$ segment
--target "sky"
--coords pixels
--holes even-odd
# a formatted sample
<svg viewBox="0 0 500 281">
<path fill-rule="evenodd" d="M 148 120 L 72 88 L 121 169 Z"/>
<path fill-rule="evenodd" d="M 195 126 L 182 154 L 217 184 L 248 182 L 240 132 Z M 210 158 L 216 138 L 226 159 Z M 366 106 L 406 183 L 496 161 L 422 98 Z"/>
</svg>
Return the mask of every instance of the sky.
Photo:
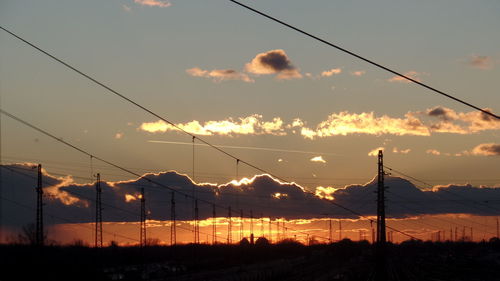
<svg viewBox="0 0 500 281">
<path fill-rule="evenodd" d="M 377 172 L 375 150 L 384 149 L 384 164 L 432 185 L 452 185 L 480 187 L 500 187 L 500 123 L 472 109 L 431 92 L 252 13 L 228 1 L 170 0 L 43 1 L 5 0 L 0 3 L 0 25 L 17 34 L 153 111 L 179 127 L 267 171 L 314 193 L 319 187 L 342 188 L 351 184 L 363 185 L 371 181 Z M 497 84 L 500 73 L 500 3 L 496 1 L 313 1 L 259 1 L 244 1 L 244 3 L 441 90 L 498 114 L 500 101 Z M 173 171 L 187 175 L 197 183 L 226 184 L 236 178 L 251 178 L 262 173 L 197 142 L 193 159 L 191 137 L 115 96 L 2 31 L 0 35 L 0 102 L 3 109 L 103 158 L 140 173 Z M 88 183 L 93 173 L 100 172 L 104 181 L 132 180 L 136 177 L 81 154 L 2 115 L 1 120 L 1 163 L 41 163 L 50 175 L 69 176 L 78 184 Z"/>
</svg>

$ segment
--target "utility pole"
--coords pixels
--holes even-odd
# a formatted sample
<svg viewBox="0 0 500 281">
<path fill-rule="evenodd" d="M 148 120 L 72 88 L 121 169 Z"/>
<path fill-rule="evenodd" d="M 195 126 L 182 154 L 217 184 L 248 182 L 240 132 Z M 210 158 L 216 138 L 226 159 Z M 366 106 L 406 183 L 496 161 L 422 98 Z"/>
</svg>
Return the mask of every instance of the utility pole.
<svg viewBox="0 0 500 281">
<path fill-rule="evenodd" d="M 213 205 L 212 216 L 213 216 L 212 233 L 212 244 L 215 245 L 216 243 L 216 207 L 214 203 Z"/>
<path fill-rule="evenodd" d="M 269 218 L 269 226 L 268 224 L 269 232 L 269 237 L 268 239 L 271 244 L 272 242 L 272 221 L 270 216 Z"/>
<path fill-rule="evenodd" d="M 240 242 L 243 238 L 243 233 L 244 229 L 243 224 L 244 217 L 243 216 L 243 211 L 244 210 L 240 209 Z"/>
<path fill-rule="evenodd" d="M 371 234 L 372 242 L 373 245 L 375 242 L 375 230 L 372 226 L 371 230 Z"/>
<path fill-rule="evenodd" d="M 144 188 L 141 188 L 141 198 L 140 203 L 141 201 L 140 220 L 140 245 L 141 247 L 145 247 L 146 245 L 146 214 L 145 197 Z"/>
<path fill-rule="evenodd" d="M 333 239 L 332 234 L 332 220 L 330 217 L 329 222 L 329 244 L 333 243 L 332 242 L 332 237 Z"/>
<path fill-rule="evenodd" d="M 262 212 L 261 215 L 260 219 L 261 227 L 261 237 L 262 237 L 266 236 L 264 234 L 264 220 Z"/>
<path fill-rule="evenodd" d="M 254 232 L 253 229 L 253 212 L 254 211 L 250 210 L 250 236 L 252 236 Z"/>
<path fill-rule="evenodd" d="M 375 280 L 379 281 L 383 281 L 387 280 L 386 261 L 386 236 L 385 213 L 385 197 L 384 193 L 385 189 L 384 182 L 384 175 L 385 177 L 383 162 L 383 151 L 379 149 L 378 156 L 378 170 L 377 193 L 377 233 L 376 256 L 376 263 Z"/>
<path fill-rule="evenodd" d="M 378 174 L 377 197 L 377 242 L 381 245 L 385 244 L 386 240 L 386 235 L 385 214 L 385 197 L 384 193 L 385 189 L 384 182 L 383 157 L 383 153 L 382 150 L 379 150 L 378 157 Z"/>
<path fill-rule="evenodd" d="M 249 234 L 250 240 L 250 244 L 254 244 L 254 239 L 253 222 L 253 212 L 254 211 L 250 210 L 250 236 Z"/>
<path fill-rule="evenodd" d="M 43 200 L 42 177 L 42 165 L 40 164 L 36 167 L 38 168 L 37 189 L 36 187 L 37 195 L 37 201 L 36 224 L 36 236 L 35 241 L 37 246 L 43 246 L 44 244 L 44 233 L 43 210 Z"/>
<path fill-rule="evenodd" d="M 197 244 L 201 243 L 200 242 L 199 237 L 199 215 L 198 202 L 196 198 L 195 203 L 195 210 L 194 208 L 195 214 L 195 239 L 194 243 Z"/>
<path fill-rule="evenodd" d="M 282 224 L 283 228 L 283 237 L 284 235 L 283 239 L 287 239 L 287 232 L 286 234 L 287 230 L 286 225 L 285 226 L 286 221 L 286 217 L 285 216 Z"/>
<path fill-rule="evenodd" d="M 500 238 L 499 233 L 499 221 L 497 217 L 496 220 L 496 237 L 499 238 Z"/>
<path fill-rule="evenodd" d="M 339 241 L 343 240 L 342 239 L 342 228 L 341 219 L 339 219 Z"/>
<path fill-rule="evenodd" d="M 175 203 L 175 192 L 172 191 L 171 196 L 171 229 L 170 227 L 171 233 L 171 246 L 176 245 L 176 222 Z"/>
<path fill-rule="evenodd" d="M 231 214 L 232 216 L 231 206 L 229 206 L 228 211 L 228 223 L 227 240 L 227 244 L 231 244 L 232 242 L 232 223 Z"/>
<path fill-rule="evenodd" d="M 101 197 L 101 193 L 102 191 L 100 183 L 101 183 L 100 174 L 101 173 L 97 173 L 96 184 L 95 182 L 96 194 L 96 207 L 95 234 L 95 247 L 98 248 L 102 248 L 103 244 L 103 237 L 102 218 L 102 212 Z"/>
</svg>

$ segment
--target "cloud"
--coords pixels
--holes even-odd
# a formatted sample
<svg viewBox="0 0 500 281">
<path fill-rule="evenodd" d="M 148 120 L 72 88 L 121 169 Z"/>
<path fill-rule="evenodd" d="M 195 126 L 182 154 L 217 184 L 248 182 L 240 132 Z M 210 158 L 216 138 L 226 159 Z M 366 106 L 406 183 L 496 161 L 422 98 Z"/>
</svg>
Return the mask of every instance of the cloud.
<svg viewBox="0 0 500 281">
<path fill-rule="evenodd" d="M 273 74 L 277 74 L 277 79 L 289 79 L 302 78 L 302 76 L 297 68 L 293 66 L 290 60 L 284 50 L 280 49 L 276 49 L 263 53 L 257 54 L 252 60 L 252 61 L 246 64 L 245 68 L 247 72 L 259 75 Z"/>
<path fill-rule="evenodd" d="M 436 156 L 441 155 L 441 152 L 435 149 L 430 149 L 426 150 L 426 152 L 427 154 L 438 155 Z"/>
<path fill-rule="evenodd" d="M 434 149 L 430 149 L 426 151 L 426 153 L 435 155 L 456 156 L 454 157 L 469 156 L 500 156 L 500 144 L 492 143 L 483 143 L 485 144 L 480 144 L 476 146 L 470 150 L 464 150 L 460 152 L 450 153 L 442 153 L 439 151 Z"/>
<path fill-rule="evenodd" d="M 412 150 L 408 148 L 409 149 L 399 149 L 396 147 L 394 147 L 392 151 L 393 153 L 400 154 L 407 154 Z"/>
<path fill-rule="evenodd" d="M 254 80 L 244 73 L 239 72 L 231 69 L 217 69 L 209 71 L 207 70 L 203 70 L 197 67 L 192 68 L 185 71 L 190 75 L 196 77 L 212 78 L 214 82 L 218 82 L 230 80 L 240 80 L 249 83 L 254 82 Z"/>
<path fill-rule="evenodd" d="M 378 147 L 374 149 L 369 152 L 368 151 L 368 156 L 377 157 L 380 150 L 384 151 L 385 148 L 383 147 Z"/>
<path fill-rule="evenodd" d="M 239 120 L 235 120 L 231 118 L 225 120 L 215 121 L 206 121 L 203 125 L 198 121 L 194 120 L 190 122 L 176 124 L 177 128 L 161 120 L 154 122 L 146 123 L 142 123 L 139 129 L 151 133 L 163 133 L 169 131 L 178 131 L 181 129 L 193 134 L 202 135 L 234 135 L 238 134 L 245 135 L 285 135 L 283 121 L 279 118 L 275 118 L 271 121 L 263 121 L 261 115 L 254 114 L 250 116 L 239 118 Z"/>
<path fill-rule="evenodd" d="M 421 82 L 420 76 L 423 74 L 415 71 L 410 71 L 405 73 L 404 74 L 404 75 L 410 78 L 419 82 Z M 395 76 L 387 80 L 389 82 L 397 82 L 406 83 L 410 83 L 412 82 L 400 76 Z"/>
<path fill-rule="evenodd" d="M 315 188 L 315 195 L 319 197 L 320 198 L 322 198 L 330 200 L 334 200 L 334 198 L 332 194 L 338 190 L 338 188 L 328 187 L 324 187 L 320 186 Z"/>
<path fill-rule="evenodd" d="M 367 71 L 361 70 L 359 71 L 355 71 L 351 72 L 351 75 L 359 77 L 364 75 L 366 72 Z"/>
<path fill-rule="evenodd" d="M 334 68 L 329 70 L 321 72 L 321 77 L 330 77 L 334 75 L 340 74 L 343 71 L 339 68 Z"/>
<path fill-rule="evenodd" d="M 471 153 L 474 155 L 494 156 L 500 156 L 500 144 L 492 143 L 485 143 L 477 146 L 472 149 Z"/>
<path fill-rule="evenodd" d="M 485 70 L 489 70 L 493 68 L 494 63 L 492 58 L 489 56 L 472 55 L 467 62 L 469 66 L 470 66 L 474 68 Z"/>
<path fill-rule="evenodd" d="M 406 113 L 403 118 L 393 117 L 386 115 L 377 116 L 374 112 L 353 113 L 346 111 L 331 114 L 325 120 L 320 122 L 315 126 L 309 127 L 305 121 L 297 117 L 287 122 L 279 117 L 275 117 L 270 121 L 264 121 L 262 115 L 256 114 L 235 119 L 229 118 L 223 120 L 207 121 L 203 122 L 195 120 L 189 122 L 175 124 L 180 128 L 195 134 L 204 135 L 274 135 L 283 136 L 291 134 L 299 134 L 305 138 L 310 139 L 357 134 L 371 135 L 422 136 L 430 136 L 437 133 L 464 134 L 473 134 L 490 130 L 500 130 L 500 121 L 480 112 L 456 112 L 451 109 L 443 107 L 435 107 L 424 111 L 410 112 Z M 151 133 L 164 133 L 170 131 L 179 131 L 179 129 L 162 121 L 142 123 L 139 129 Z M 405 150 L 398 150 L 398 153 L 405 153 Z"/>
<path fill-rule="evenodd" d="M 320 155 L 321 156 L 316 156 L 310 159 L 311 162 L 326 163 L 327 161 L 323 159 L 324 158 Z"/>
<path fill-rule="evenodd" d="M 467 134 L 471 134 L 489 130 L 500 130 L 500 121 L 491 116 L 479 111 L 473 111 L 464 113 L 462 112 L 455 112 L 454 110 L 444 107 L 439 106 L 428 110 L 424 113 L 429 117 L 437 119 L 437 122 L 432 120 L 429 123 L 429 127 L 433 132 L 444 133 Z M 490 111 L 489 109 L 485 109 L 486 111 Z"/>
<path fill-rule="evenodd" d="M 145 6 L 156 7 L 162 7 L 160 8 L 170 7 L 171 5 L 171 3 L 167 1 L 155 0 L 134 0 L 134 3 Z"/>
<path fill-rule="evenodd" d="M 439 106 L 427 110 L 427 115 L 430 116 L 439 118 L 445 121 L 456 120 L 458 119 L 458 115 L 452 110 L 448 108 Z"/>
<path fill-rule="evenodd" d="M 491 198 L 497 198 L 500 194 L 500 188 L 490 187 L 474 187 L 470 185 L 451 185 L 435 186 L 433 189 L 424 191 L 419 189 L 412 183 L 404 179 L 396 177 L 385 176 L 385 184 L 388 188 L 386 194 L 388 207 L 386 212 L 392 217 L 411 217 L 420 215 L 443 214 L 464 214 L 491 215 L 497 215 L 500 202 L 491 201 Z M 375 214 L 376 204 L 370 192 L 374 193 L 377 186 L 377 179 L 375 176 L 372 181 L 364 185 L 351 185 L 337 190 L 330 195 L 335 198 L 335 202 L 344 206 L 354 206 L 358 202 L 358 210 L 364 214 Z M 472 202 L 464 204 L 463 199 L 464 197 Z M 367 202 L 360 205 L 359 202 Z"/>
<path fill-rule="evenodd" d="M 333 217 L 346 218 L 357 218 L 357 216 L 321 198 L 326 198 L 366 216 L 376 215 L 376 176 L 370 183 L 349 185 L 342 188 L 318 187 L 313 193 L 305 192 L 304 188 L 294 183 L 281 182 L 268 175 L 260 175 L 223 184 L 207 183 L 195 183 L 187 176 L 172 171 L 159 173 L 147 173 L 138 178 L 125 181 L 109 182 L 101 182 L 102 194 L 102 202 L 106 205 L 104 219 L 108 222 L 137 222 L 139 215 L 139 189 L 144 186 L 149 218 L 151 220 L 169 220 L 170 216 L 169 209 L 172 190 L 153 185 L 150 180 L 167 186 L 181 193 L 176 194 L 176 211 L 178 220 L 192 220 L 192 199 L 183 195 L 192 195 L 193 188 L 198 199 L 199 215 L 201 220 L 212 216 L 212 204 L 204 202 L 217 202 L 217 214 L 227 214 L 227 207 L 231 206 L 235 210 L 243 209 L 247 217 L 250 210 L 265 216 L 299 219 L 321 218 L 326 213 Z M 461 213 L 488 215 L 497 215 L 500 202 L 490 199 L 500 197 L 500 188 L 486 187 L 474 187 L 470 185 L 457 185 L 437 186 L 425 192 L 417 188 L 410 182 L 400 178 L 387 176 L 384 183 L 387 187 L 388 217 L 407 217 L 425 214 L 438 214 Z M 75 223 L 84 223 L 93 222 L 95 206 L 95 183 L 77 184 L 70 180 L 63 180 L 50 175 L 44 171 L 44 190 L 48 196 L 44 198 L 47 225 L 62 223 L 49 214 L 56 214 Z M 36 181 L 36 171 L 26 164 L 4 165 L 3 174 L 5 203 L 3 207 L 10 219 L 4 223 L 11 225 L 24 225 L 33 222 L 33 210 L 10 202 L 15 201 L 32 207 L 37 198 L 32 186 Z M 457 200 L 457 196 L 465 197 L 472 201 L 481 202 L 481 204 L 463 204 Z M 15 168 L 21 169 L 26 175 L 12 172 Z M 160 200 L 152 200 L 148 198 L 164 198 Z M 481 208 L 485 204 L 492 208 Z M 70 179 L 71 175 L 63 178 Z"/>
<path fill-rule="evenodd" d="M 430 136 L 430 130 L 418 119 L 411 114 L 406 114 L 404 119 L 398 118 L 392 118 L 386 115 L 377 118 L 373 112 L 356 114 L 343 111 L 343 112 L 331 114 L 328 119 L 318 124 L 315 129 L 302 128 L 301 134 L 306 138 L 313 139 L 319 137 L 325 137 L 341 135 L 358 134 L 380 135 L 384 134 L 403 135 Z"/>
</svg>

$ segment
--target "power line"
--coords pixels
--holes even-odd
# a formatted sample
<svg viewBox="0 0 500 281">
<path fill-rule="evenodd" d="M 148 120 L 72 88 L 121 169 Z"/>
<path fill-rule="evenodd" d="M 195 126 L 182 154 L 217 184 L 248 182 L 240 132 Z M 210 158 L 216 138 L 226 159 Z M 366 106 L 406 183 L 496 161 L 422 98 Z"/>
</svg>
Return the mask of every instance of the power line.
<svg viewBox="0 0 500 281">
<path fill-rule="evenodd" d="M 256 170 L 270 175 L 277 179 L 283 181 L 287 181 L 276 175 L 249 162 L 241 159 L 217 146 L 189 132 L 178 126 L 174 123 L 156 113 L 151 110 L 120 93 L 109 86 L 87 74 L 66 62 L 60 59 L 32 43 L 14 33 L 0 25 L 0 28 L 11 35 L 42 53 L 46 55 L 57 62 L 63 65 L 98 85 L 105 89 L 109 92 L 128 102 L 170 125 L 193 138 L 193 144 L 195 139 L 197 139 L 204 144 L 209 146 L 223 154 L 229 157 L 239 161 Z"/>
<path fill-rule="evenodd" d="M 459 194 L 453 192 L 446 189 L 439 189 L 439 190 L 467 200 L 468 201 L 474 202 L 485 207 L 495 211 L 499 211 L 499 209 L 493 207 L 488 205 L 482 204 L 482 203 L 475 200 L 473 200 Z M 394 169 L 384 165 L 384 167 L 402 176 L 413 180 L 432 188 L 434 186 L 433 185 L 406 174 Z M 471 206 L 479 210 L 484 211 L 475 206 Z M 460 201 L 456 201 L 454 202 L 461 203 L 461 201 Z"/>
<path fill-rule="evenodd" d="M 25 169 L 17 167 L 13 167 L 1 166 L 0 167 L 8 170 L 14 173 L 36 180 L 37 178 L 34 176 L 17 171 L 11 168 L 15 168 L 26 171 L 30 171 L 33 169 Z M 113 205 L 103 202 L 102 201 L 102 205 L 114 209 L 136 216 L 137 215 L 136 213 L 126 209 Z M 92 201 L 93 199 L 79 192 L 73 191 L 71 191 L 71 193 L 76 194 L 82 198 Z M 176 226 L 179 228 L 188 231 L 193 232 L 193 229 L 187 228 L 188 227 Z M 124 221 L 128 221 L 128 218 L 124 217 L 120 217 Z M 202 234 L 211 235 L 210 233 L 204 232 L 199 232 Z M 43 183 L 48 184 L 49 184 L 47 181 L 42 178 Z M 102 231 L 104 233 L 113 234 L 115 233 L 105 232 L 107 231 Z M 139 239 L 134 239 L 130 238 L 131 240 L 140 241 Z M 32 207 L 28 207 L 24 205 L 25 207 L 33 209 Z M 7 198 L 3 198 L 6 200 L 11 200 Z M 70 223 L 74 223 L 76 224 L 77 223 L 73 221 Z M 222 236 L 216 236 L 220 238 Z M 64 218 L 60 218 L 58 219 L 62 219 Z"/>
<path fill-rule="evenodd" d="M 16 171 L 16 169 L 25 171 L 29 171 L 32 169 L 27 169 L 20 167 L 11 167 L 3 166 L 0 168 L 4 168 L 10 171 L 31 178 L 35 178 L 24 173 Z M 136 213 L 130 211 L 122 208 L 104 203 L 101 204 L 128 213 L 132 215 L 136 215 Z M 93 199 L 75 191 L 71 191 L 70 194 L 75 194 L 81 197 L 90 201 Z M 139 187 L 137 188 L 144 187 L 148 187 L 155 188 L 155 186 L 140 184 L 129 184 Z M 297 233 L 304 234 L 308 234 L 304 231 L 300 231 L 293 228 L 287 227 L 288 229 Z M 265 206 L 265 207 L 277 210 L 282 210 L 281 208 L 271 207 L 264 205 L 258 205 L 261 206 Z M 156 203 L 161 202 L 166 203 L 169 201 L 159 200 L 151 201 Z M 263 196 L 254 196 L 246 195 L 249 197 L 253 197 L 266 198 Z M 194 230 L 186 228 L 180 227 L 179 228 L 187 230 L 194 232 Z M 198 193 L 209 193 L 211 192 L 205 191 L 198 191 Z M 317 238 L 328 239 L 325 237 L 317 236 Z M 243 220 L 243 212 L 241 209 L 241 217 Z M 204 232 L 199 232 L 202 234 L 209 234 Z M 227 195 L 233 195 L 232 193 Z M 228 210 L 231 210 L 230 206 Z M 125 220 L 125 218 L 121 218 Z M 220 206 L 217 207 L 221 208 Z M 221 236 L 216 236 L 219 237 Z"/>
<path fill-rule="evenodd" d="M 470 103 L 458 98 L 444 92 L 419 81 L 385 66 L 346 49 L 314 35 L 269 15 L 234 0 L 228 0 L 244 8 L 269 19 L 280 24 L 327 45 L 348 54 L 368 63 L 384 70 L 421 86 L 436 93 L 456 101 L 497 119 L 500 119 L 500 116 L 497 115 L 487 110 L 478 107 Z"/>
<path fill-rule="evenodd" d="M 83 224 L 64 218 L 53 214 L 53 213 L 46 212 L 46 214 L 50 216 L 51 217 L 58 219 L 67 223 L 70 223 L 80 227 L 86 228 L 92 230 L 94 230 L 94 228 L 90 226 L 87 226 Z M 0 196 L 0 199 L 28 209 L 33 210 L 34 208 L 16 201 L 3 197 Z M 103 232 L 108 234 L 117 236 L 128 240 L 135 241 L 140 241 L 137 239 L 133 238 L 123 235 L 112 232 L 104 231 Z"/>
<path fill-rule="evenodd" d="M 228 152 L 200 138 L 178 126 L 174 123 L 127 97 L 103 83 L 67 63 L 23 38 L 12 32 L 0 25 L 0 29 L 1 29 L 44 54 L 56 61 L 107 90 L 109 92 L 119 97 L 152 115 L 169 124 L 180 131 L 192 137 L 193 146 L 193 150 L 196 138 L 201 142 L 211 147 L 225 155 L 246 165 L 256 170 L 267 174 L 274 178 L 284 182 L 288 181 L 266 170 L 239 158 Z M 176 191 L 175 189 L 158 183 L 124 168 L 105 160 L 97 157 L 67 142 L 16 117 L 2 110 L 3 113 L 17 121 L 22 123 L 42 133 L 79 151 L 87 155 L 124 171 L 135 175 L 148 181 L 165 187 L 171 190 Z M 331 203 L 356 215 L 357 212 L 351 210 L 336 203 L 332 202 Z M 194 150 L 193 152 L 193 173 L 194 171 Z M 199 200 L 208 203 L 211 203 L 204 200 Z"/>
<path fill-rule="evenodd" d="M 146 177 L 146 176 L 138 174 L 128 169 L 111 162 L 100 157 L 94 155 L 89 152 L 70 143 L 62 139 L 57 137 L 50 133 L 36 126 L 13 115 L 9 113 L 2 109 L 0 109 L 1 113 L 41 133 L 82 153 L 86 155 L 116 168 L 136 176 L 141 179 L 143 179 L 154 185 L 156 185 L 178 193 L 186 197 L 187 198 L 191 198 L 208 204 L 212 204 L 214 203 L 203 199 L 199 199 L 188 194 L 175 189 L 169 186 L 153 180 Z M 344 209 L 349 211 L 354 214 L 360 214 L 348 208 L 334 202 L 327 200 L 329 202 Z M 216 203 L 216 206 L 223 209 L 227 209 L 227 207 L 218 205 Z M 299 233 L 301 232 L 299 231 L 288 228 Z"/>
<path fill-rule="evenodd" d="M 37 163 L 44 163 L 44 167 L 61 167 L 68 168 L 68 164 L 74 166 L 74 170 L 82 171 L 83 170 L 87 171 L 89 166 L 89 162 L 73 161 L 57 161 L 52 159 L 32 158 L 20 157 L 22 156 L 2 155 L 2 161 L 5 162 L 5 160 L 14 161 L 33 161 Z M 339 181 L 361 181 L 365 182 L 370 181 L 373 177 L 317 177 L 293 176 L 284 178 L 297 179 L 303 180 L 332 181 L 336 180 Z M 439 177 L 441 178 L 430 178 L 420 179 L 423 181 L 467 181 L 484 181 L 495 182 L 500 181 L 500 178 L 445 178 Z M 234 177 L 234 175 L 229 173 L 221 173 L 203 172 L 198 169 L 196 173 L 199 177 L 201 175 L 205 178 L 210 178 L 209 175 L 218 175 L 211 178 L 218 178 L 222 179 L 225 177 Z M 160 169 L 159 167 L 149 167 L 151 168 L 123 166 L 129 169 L 140 170 L 140 171 L 149 172 Z M 103 165 L 93 164 L 93 167 L 102 170 L 106 169 L 110 170 L 113 168 Z M 105 173 L 108 175 L 121 176 L 117 174 Z M 186 142 L 186 144 L 192 145 L 192 142 Z M 82 177 L 80 179 L 89 179 L 88 175 L 86 178 Z M 66 176 L 68 175 L 58 174 L 62 176 Z M 319 152 L 325 154 L 324 152 Z"/>
<path fill-rule="evenodd" d="M 241 162 L 259 171 L 266 173 L 280 181 L 287 181 L 261 168 L 246 161 L 242 160 L 230 153 L 190 133 L 178 126 L 174 123 L 162 117 L 151 110 L 143 106 L 108 86 L 51 54 L 5 28 L 0 26 L 1 29 L 44 54 L 56 61 L 102 87 L 108 91 L 165 122 L 188 135 L 192 136 L 193 140 L 197 139 L 201 142 L 232 158 Z M 233 0 L 229 0 L 232 2 L 261 15 L 310 37 L 328 45 L 358 58 L 394 74 L 428 89 L 452 99 L 496 118 L 500 120 L 500 117 L 486 110 L 480 108 L 429 86 L 416 80 L 381 65 L 327 41 L 306 32 L 268 15 Z M 139 175 L 102 159 L 98 159 L 115 167 L 145 179 L 150 182 L 157 183 L 145 177 Z M 66 144 L 75 149 L 90 156 L 93 156 L 87 152 L 72 145 L 52 135 L 48 134 L 51 137 Z M 362 217 L 359 213 L 334 202 L 328 201 L 338 207 Z M 45 132 L 9 114 L 6 115 L 29 126 L 45 134 Z M 165 186 L 167 188 L 172 190 L 172 188 Z"/>
<path fill-rule="evenodd" d="M 416 209 L 409 207 L 406 205 L 396 201 L 391 200 L 387 200 L 390 202 L 395 203 L 404 208 L 413 212 L 419 213 L 420 211 Z M 438 217 L 434 217 L 434 219 L 455 225 L 462 226 L 460 227 L 465 227 L 465 225 Z M 476 222 L 472 220 L 470 222 L 486 227 L 490 227 L 489 226 L 482 223 Z M 393 195 L 397 197 L 405 199 L 404 198 L 404 197 L 392 192 L 388 191 L 386 191 Z M 428 225 L 439 229 L 440 228 L 427 223 L 421 222 Z M 485 230 L 484 232 L 492 234 L 494 233 Z M 424 207 L 429 208 L 436 210 L 434 208 L 427 206 Z"/>
</svg>

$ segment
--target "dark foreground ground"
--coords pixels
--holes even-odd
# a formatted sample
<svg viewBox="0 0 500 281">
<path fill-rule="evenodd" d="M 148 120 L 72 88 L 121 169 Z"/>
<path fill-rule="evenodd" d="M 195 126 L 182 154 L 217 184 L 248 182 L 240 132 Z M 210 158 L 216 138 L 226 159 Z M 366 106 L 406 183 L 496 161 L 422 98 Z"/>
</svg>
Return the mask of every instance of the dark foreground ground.
<svg viewBox="0 0 500 281">
<path fill-rule="evenodd" d="M 305 246 L 291 242 L 274 245 L 219 246 L 197 245 L 188 245 L 172 247 L 148 247 L 144 249 L 133 247 L 109 247 L 101 249 L 82 247 L 58 247 L 54 246 L 41 248 L 18 245 L 0 245 L 0 280 L 174 280 L 178 281 L 199 280 L 241 281 L 262 280 L 346 280 L 369 280 L 373 278 L 374 267 L 373 246 L 365 242 L 354 242 L 345 240 L 329 245 Z M 487 281 L 500 280 L 500 241 L 495 241 L 480 243 L 437 243 L 410 241 L 397 245 L 388 244 L 388 253 L 391 258 L 388 263 L 388 280 L 448 280 Z"/>
</svg>

